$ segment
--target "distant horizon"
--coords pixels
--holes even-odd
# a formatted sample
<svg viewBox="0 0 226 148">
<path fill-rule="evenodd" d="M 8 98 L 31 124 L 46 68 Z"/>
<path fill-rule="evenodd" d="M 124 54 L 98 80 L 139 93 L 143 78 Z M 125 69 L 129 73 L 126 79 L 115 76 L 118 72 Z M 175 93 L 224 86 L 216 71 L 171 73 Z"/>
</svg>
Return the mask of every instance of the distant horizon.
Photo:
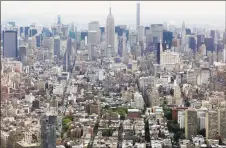
<svg viewBox="0 0 226 148">
<path fill-rule="evenodd" d="M 49 26 L 57 22 L 57 15 L 60 14 L 63 24 L 68 24 L 74 22 L 76 26 L 83 29 L 87 28 L 89 22 L 94 21 L 99 21 L 101 26 L 106 26 L 106 19 L 109 12 L 109 2 L 105 1 L 100 2 L 76 1 L 73 2 L 71 1 L 62 2 L 58 1 L 45 1 L 47 2 L 39 1 L 20 1 L 22 2 L 2 1 L 1 4 L 1 21 L 3 24 L 9 21 L 15 21 L 16 25 L 23 26 L 29 25 L 35 22 L 44 26 Z M 199 27 L 200 26 L 211 26 L 217 29 L 225 29 L 225 2 L 221 1 L 212 2 L 202 1 L 177 1 L 179 2 L 171 1 L 172 2 L 166 1 L 167 2 L 160 1 L 156 2 L 152 1 L 140 1 L 140 25 L 145 26 L 152 24 L 157 24 L 165 22 L 178 26 L 182 25 L 182 23 L 184 20 L 186 25 Z M 136 23 L 136 1 L 111 1 L 112 13 L 115 20 L 115 25 L 125 25 L 135 27 Z"/>
</svg>

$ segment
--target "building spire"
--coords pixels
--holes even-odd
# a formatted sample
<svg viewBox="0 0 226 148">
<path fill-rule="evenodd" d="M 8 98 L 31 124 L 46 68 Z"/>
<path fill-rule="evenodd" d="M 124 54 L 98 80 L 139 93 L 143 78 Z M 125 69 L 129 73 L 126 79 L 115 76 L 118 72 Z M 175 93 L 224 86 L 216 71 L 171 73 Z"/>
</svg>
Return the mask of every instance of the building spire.
<svg viewBox="0 0 226 148">
<path fill-rule="evenodd" d="M 111 1 L 109 1 L 109 14 L 111 14 Z"/>
<path fill-rule="evenodd" d="M 185 22 L 183 20 L 182 29 L 185 29 Z"/>
</svg>

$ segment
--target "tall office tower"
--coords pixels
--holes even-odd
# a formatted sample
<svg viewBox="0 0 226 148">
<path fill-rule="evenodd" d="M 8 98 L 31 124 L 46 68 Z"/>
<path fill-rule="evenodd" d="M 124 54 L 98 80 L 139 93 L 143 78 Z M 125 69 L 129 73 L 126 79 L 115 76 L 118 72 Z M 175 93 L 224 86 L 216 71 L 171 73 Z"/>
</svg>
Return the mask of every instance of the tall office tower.
<svg viewBox="0 0 226 148">
<path fill-rule="evenodd" d="M 69 31 L 69 37 L 73 39 L 76 39 L 76 32 L 72 31 Z"/>
<path fill-rule="evenodd" d="M 41 126 L 41 147 L 44 148 L 56 148 L 56 126 L 57 116 L 53 115 L 50 115 L 46 114 L 41 117 L 41 122 L 40 120 Z"/>
<path fill-rule="evenodd" d="M 62 16 L 58 15 L 57 20 L 57 24 L 60 25 L 61 23 L 61 17 Z"/>
<path fill-rule="evenodd" d="M 197 50 L 199 50 L 199 49 L 202 45 L 203 43 L 204 45 L 204 35 L 200 34 L 201 35 L 197 35 Z"/>
<path fill-rule="evenodd" d="M 108 54 L 108 56 L 112 56 L 114 55 L 115 47 L 114 49 L 115 42 L 114 44 L 115 35 L 115 31 L 114 18 L 112 14 L 111 13 L 111 6 L 109 9 L 109 15 L 107 17 L 106 30 L 106 34 L 107 48 L 105 49 L 109 50 L 111 50 L 106 53 L 111 53 L 111 55 Z"/>
<path fill-rule="evenodd" d="M 126 39 L 127 41 L 126 33 L 123 33 L 122 40 L 122 55 L 127 54 L 128 53 Z"/>
<path fill-rule="evenodd" d="M 22 45 L 26 44 L 25 43 L 23 39 L 19 37 L 18 38 L 18 48 Z"/>
<path fill-rule="evenodd" d="M 24 27 L 20 27 L 19 32 L 20 30 L 20 37 L 22 37 L 22 33 L 24 33 Z"/>
<path fill-rule="evenodd" d="M 75 55 L 77 52 L 77 41 L 74 39 L 72 39 L 72 52 L 74 56 L 75 56 Z"/>
<path fill-rule="evenodd" d="M 196 40 L 194 36 L 191 36 L 189 39 L 189 48 L 192 49 L 193 53 L 197 52 L 196 51 Z"/>
<path fill-rule="evenodd" d="M 163 25 L 161 24 L 153 24 L 151 25 L 152 37 L 152 42 L 155 44 L 159 43 L 160 40 L 163 39 Z"/>
<path fill-rule="evenodd" d="M 183 50 L 184 51 L 185 51 L 186 43 L 186 31 L 185 22 L 183 22 L 182 26 L 181 39 L 181 43 Z"/>
<path fill-rule="evenodd" d="M 146 33 L 145 37 L 146 35 L 146 47 L 150 47 L 152 44 L 152 34 L 151 29 L 147 30 L 146 29 L 145 35 Z"/>
<path fill-rule="evenodd" d="M 61 30 L 62 34 L 62 38 L 67 39 L 68 33 L 68 26 L 66 25 L 62 25 Z"/>
<path fill-rule="evenodd" d="M 54 38 L 54 55 L 57 56 L 58 59 L 60 57 L 61 47 L 61 41 L 59 36 L 58 36 Z"/>
<path fill-rule="evenodd" d="M 118 34 L 115 33 L 115 40 L 114 38 L 115 42 L 113 43 L 115 43 L 114 48 L 115 46 L 115 54 L 116 52 L 118 56 Z"/>
<path fill-rule="evenodd" d="M 118 37 L 118 54 L 121 58 L 123 55 L 123 38 L 122 37 Z"/>
<path fill-rule="evenodd" d="M 29 28 L 31 27 L 26 27 L 25 26 L 24 31 L 25 38 L 28 38 L 29 34 Z"/>
<path fill-rule="evenodd" d="M 215 51 L 214 40 L 214 38 L 205 38 L 204 42 L 205 40 L 206 51 L 209 52 L 207 51 L 211 52 Z"/>
<path fill-rule="evenodd" d="M 206 131 L 206 138 L 209 139 L 215 139 L 217 137 L 218 133 L 218 112 L 214 111 L 208 111 L 210 112 L 206 113 L 206 129 L 205 127 Z"/>
<path fill-rule="evenodd" d="M 211 38 L 215 38 L 216 34 L 215 30 L 210 30 L 210 36 Z"/>
<path fill-rule="evenodd" d="M 139 41 L 144 42 L 144 37 L 145 31 L 144 26 L 138 26 L 137 38 L 137 42 L 141 42 Z"/>
<path fill-rule="evenodd" d="M 25 45 L 23 45 L 19 47 L 19 59 L 22 63 L 23 64 L 27 63 L 26 62 L 26 55 L 27 57 L 26 52 L 27 49 Z"/>
<path fill-rule="evenodd" d="M 70 38 L 68 38 L 67 43 L 67 50 L 69 55 L 71 55 L 72 51 L 72 39 Z"/>
<path fill-rule="evenodd" d="M 81 33 L 82 32 L 78 31 L 76 33 L 76 41 L 78 45 L 80 45 L 81 37 Z"/>
<path fill-rule="evenodd" d="M 96 40 L 96 44 L 99 44 L 100 42 L 100 38 L 101 34 L 99 26 L 99 22 L 97 21 L 93 21 L 88 24 L 88 28 L 89 32 L 94 32 L 93 33 L 95 32 L 96 36 L 95 34 L 96 38 L 95 36 Z M 89 33 L 88 34 L 88 41 L 89 39 Z M 89 42 L 88 43 L 89 45 Z"/>
<path fill-rule="evenodd" d="M 156 59 L 158 64 L 162 64 L 163 58 L 163 46 L 161 41 L 160 39 L 160 43 L 157 43 L 157 54 L 156 52 L 157 56 Z"/>
<path fill-rule="evenodd" d="M 105 32 L 105 27 L 104 26 L 100 26 L 99 28 L 101 32 L 101 34 L 102 36 Z"/>
<path fill-rule="evenodd" d="M 137 3 L 137 7 L 136 18 L 136 25 L 137 33 L 140 25 L 140 3 Z"/>
<path fill-rule="evenodd" d="M 69 31 L 70 31 L 74 32 L 75 30 L 75 25 L 73 21 L 72 23 L 71 23 L 67 26 L 69 26 Z"/>
<path fill-rule="evenodd" d="M 15 25 L 15 22 L 9 22 L 7 23 L 13 27 L 15 27 L 16 23 Z"/>
<path fill-rule="evenodd" d="M 91 21 L 88 25 L 88 30 L 92 31 L 96 30 L 94 31 L 99 31 L 100 30 L 99 26 L 99 22 L 97 21 Z"/>
<path fill-rule="evenodd" d="M 17 40 L 17 32 L 15 31 L 3 31 L 3 57 L 6 58 L 18 58 L 18 53 L 17 49 L 18 50 L 17 48 L 18 47 L 17 43 L 18 45 Z"/>
<path fill-rule="evenodd" d="M 96 53 L 95 50 L 95 46 L 90 44 L 88 46 L 88 54 L 89 60 L 93 60 L 91 59 L 95 58 L 96 54 L 95 56 Z"/>
<path fill-rule="evenodd" d="M 64 55 L 63 64 L 63 69 L 65 72 L 69 72 L 70 66 L 70 56 L 67 50 L 66 50 Z"/>
<path fill-rule="evenodd" d="M 225 108 L 223 109 L 219 109 L 218 112 L 218 125 L 219 123 L 218 128 L 219 134 L 224 140 L 226 137 L 226 109 Z M 225 98 L 226 96 L 226 91 L 225 93 Z"/>
<path fill-rule="evenodd" d="M 151 30 L 150 26 L 146 26 L 144 29 L 145 31 L 145 35 L 144 33 L 145 37 L 150 30 Z"/>
<path fill-rule="evenodd" d="M 88 36 L 87 41 L 88 39 L 87 43 L 90 45 L 97 45 L 99 42 L 99 32 L 98 32 L 94 30 L 90 31 L 88 31 Z"/>
<path fill-rule="evenodd" d="M 46 37 L 51 37 L 51 33 L 49 29 L 45 27 L 43 27 L 42 34 L 43 38 Z"/>
<path fill-rule="evenodd" d="M 170 50 L 172 43 L 173 37 L 173 33 L 169 31 L 164 31 L 163 34 L 163 43 L 165 43 L 168 47 Z"/>
<path fill-rule="evenodd" d="M 33 27 L 30 27 L 29 30 L 29 37 L 31 37 L 37 34 L 37 29 Z"/>
<path fill-rule="evenodd" d="M 36 47 L 39 47 L 37 48 L 41 47 L 41 34 L 36 34 L 35 38 L 36 36 Z"/>
<path fill-rule="evenodd" d="M 54 41 L 53 37 L 44 37 L 43 40 L 43 48 L 50 50 L 53 50 L 54 48 Z"/>
<path fill-rule="evenodd" d="M 137 43 L 135 51 L 136 59 L 136 60 L 141 57 L 142 53 L 141 46 L 138 41 Z"/>
<path fill-rule="evenodd" d="M 88 31 L 82 31 L 81 34 L 81 40 L 84 40 L 85 42 L 85 37 L 89 36 L 88 35 Z"/>
<path fill-rule="evenodd" d="M 136 45 L 137 41 L 136 43 L 136 39 L 137 37 L 135 32 L 130 32 L 129 38 L 129 42 L 131 47 L 135 45 Z"/>
<path fill-rule="evenodd" d="M 191 139 L 191 137 L 197 135 L 198 123 L 197 117 L 197 113 L 196 110 L 192 109 L 189 109 L 185 110 L 185 135 L 186 139 Z"/>
<path fill-rule="evenodd" d="M 185 30 L 186 34 L 187 35 L 191 35 L 191 29 L 187 28 L 185 29 L 186 31 Z"/>
</svg>

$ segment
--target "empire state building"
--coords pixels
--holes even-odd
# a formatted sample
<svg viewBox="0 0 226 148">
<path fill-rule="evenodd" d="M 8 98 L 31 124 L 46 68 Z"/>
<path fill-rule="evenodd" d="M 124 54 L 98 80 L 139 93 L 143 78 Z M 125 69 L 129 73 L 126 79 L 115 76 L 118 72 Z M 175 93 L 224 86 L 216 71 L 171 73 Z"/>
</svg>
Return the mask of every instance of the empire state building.
<svg viewBox="0 0 226 148">
<path fill-rule="evenodd" d="M 106 34 L 107 50 L 107 55 L 109 56 L 113 56 L 115 52 L 115 31 L 114 18 L 112 14 L 111 13 L 111 6 L 109 10 L 110 11 L 108 16 L 107 17 L 106 30 Z"/>
</svg>

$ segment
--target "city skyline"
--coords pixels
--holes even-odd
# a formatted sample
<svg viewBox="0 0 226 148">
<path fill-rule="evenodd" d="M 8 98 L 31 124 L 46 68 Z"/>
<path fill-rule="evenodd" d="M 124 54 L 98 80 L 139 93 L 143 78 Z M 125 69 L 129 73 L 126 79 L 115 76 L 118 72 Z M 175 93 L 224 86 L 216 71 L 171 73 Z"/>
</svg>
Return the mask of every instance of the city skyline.
<svg viewBox="0 0 226 148">
<path fill-rule="evenodd" d="M 46 1 L 48 2 L 41 2 L 36 1 L 28 2 L 1 2 L 2 23 L 12 20 L 18 22 L 19 25 L 25 25 L 28 23 L 38 22 L 43 25 L 49 25 L 56 22 L 58 13 L 59 15 L 60 13 L 63 23 L 68 24 L 66 23 L 74 22 L 79 25 L 86 25 L 91 21 L 95 20 L 100 22 L 100 25 L 106 25 L 106 16 L 107 18 L 110 2 L 106 1 L 91 2 L 87 1 L 83 2 L 79 1 L 73 2 L 63 2 L 62 6 L 62 1 L 54 2 Z M 213 23 L 212 26 L 219 27 L 223 29 L 225 24 L 225 2 L 221 1 L 213 2 L 203 1 L 191 2 L 187 1 L 181 2 L 169 2 L 165 1 L 154 2 L 140 1 L 140 25 L 146 25 L 158 23 L 162 23 L 166 21 L 171 24 L 175 24 L 177 25 L 182 24 L 182 20 L 187 24 L 192 24 L 201 25 Z M 136 1 L 124 1 L 118 2 L 113 0 L 111 3 L 112 13 L 115 19 L 115 24 L 125 24 L 130 25 L 134 27 L 136 26 Z M 26 13 L 29 12 L 29 15 Z M 13 10 L 15 11 L 8 11 Z"/>
</svg>

